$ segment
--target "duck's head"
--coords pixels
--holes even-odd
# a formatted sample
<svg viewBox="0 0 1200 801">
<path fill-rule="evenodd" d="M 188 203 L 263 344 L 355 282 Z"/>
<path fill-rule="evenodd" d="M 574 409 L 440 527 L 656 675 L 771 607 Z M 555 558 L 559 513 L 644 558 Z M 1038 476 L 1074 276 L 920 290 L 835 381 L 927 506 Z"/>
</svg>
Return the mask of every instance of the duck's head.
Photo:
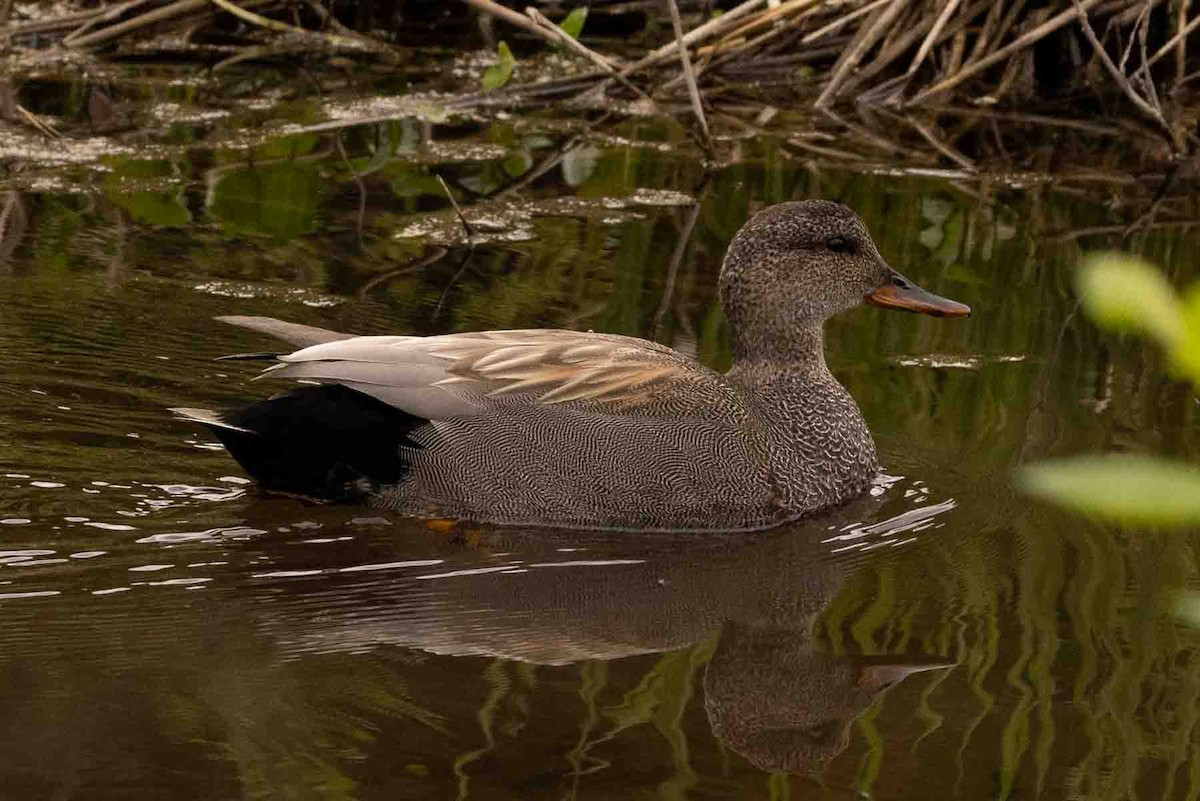
<svg viewBox="0 0 1200 801">
<path fill-rule="evenodd" d="M 738 351 L 775 351 L 803 338 L 802 333 L 817 330 L 827 318 L 863 303 L 937 316 L 960 317 L 970 315 L 969 306 L 926 292 L 885 263 L 862 220 L 846 206 L 829 201 L 809 200 L 777 204 L 758 212 L 737 232 L 726 254 L 720 279 L 721 300 L 736 337 Z"/>
</svg>

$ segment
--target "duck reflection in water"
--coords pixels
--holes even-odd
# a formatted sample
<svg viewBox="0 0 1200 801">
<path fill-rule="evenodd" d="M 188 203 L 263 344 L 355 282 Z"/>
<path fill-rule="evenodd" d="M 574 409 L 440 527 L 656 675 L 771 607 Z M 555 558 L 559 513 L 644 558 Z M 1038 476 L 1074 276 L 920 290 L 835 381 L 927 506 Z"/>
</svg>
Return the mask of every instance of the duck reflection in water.
<svg viewBox="0 0 1200 801">
<path fill-rule="evenodd" d="M 877 694 L 915 673 L 952 667 L 946 660 L 904 656 L 843 656 L 814 650 L 810 632 L 770 625 L 730 623 L 722 628 L 716 651 L 708 664 L 704 682 L 706 708 L 714 733 L 723 744 L 763 770 L 803 773 L 817 772 L 823 763 L 844 751 L 849 742 L 850 724 L 876 700 Z"/>
<path fill-rule="evenodd" d="M 340 572 L 336 590 L 280 595 L 276 584 L 264 597 L 260 619 L 291 653 L 365 650 L 380 645 L 398 645 L 443 655 L 501 657 L 544 666 L 667 652 L 717 638 L 703 681 L 707 714 L 718 740 L 762 769 L 813 774 L 848 745 L 851 723 L 888 687 L 916 673 L 952 666 L 945 659 L 923 655 L 845 655 L 830 653 L 814 641 L 814 624 L 849 576 L 864 565 L 831 552 L 842 543 L 829 541 L 847 528 L 846 520 L 823 519 L 820 525 L 797 526 L 754 539 L 622 538 L 616 534 L 582 540 L 580 533 L 498 531 L 473 537 L 474 548 L 444 546 L 445 563 L 393 570 Z M 925 507 L 859 529 L 862 543 L 886 544 L 954 506 L 952 501 Z"/>
</svg>

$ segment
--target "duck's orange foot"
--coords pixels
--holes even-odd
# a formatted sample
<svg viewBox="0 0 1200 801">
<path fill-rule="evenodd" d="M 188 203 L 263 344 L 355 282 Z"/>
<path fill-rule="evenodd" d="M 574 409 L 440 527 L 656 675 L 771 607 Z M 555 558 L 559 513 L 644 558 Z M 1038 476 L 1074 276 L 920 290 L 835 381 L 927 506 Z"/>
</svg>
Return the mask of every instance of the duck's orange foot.
<svg viewBox="0 0 1200 801">
<path fill-rule="evenodd" d="M 457 526 L 460 521 L 454 518 L 429 518 L 424 520 L 426 527 L 433 531 L 440 533 L 446 533 L 451 531 Z"/>
</svg>

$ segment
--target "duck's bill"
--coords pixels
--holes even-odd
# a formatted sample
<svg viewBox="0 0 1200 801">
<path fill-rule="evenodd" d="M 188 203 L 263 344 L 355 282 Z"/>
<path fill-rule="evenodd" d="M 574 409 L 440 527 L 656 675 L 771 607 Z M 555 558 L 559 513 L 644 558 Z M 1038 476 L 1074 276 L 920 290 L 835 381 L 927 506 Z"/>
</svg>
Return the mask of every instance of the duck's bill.
<svg viewBox="0 0 1200 801">
<path fill-rule="evenodd" d="M 972 313 L 969 306 L 934 294 L 922 289 L 896 273 L 894 279 L 865 295 L 865 302 L 879 307 L 945 317 L 966 317 Z"/>
</svg>

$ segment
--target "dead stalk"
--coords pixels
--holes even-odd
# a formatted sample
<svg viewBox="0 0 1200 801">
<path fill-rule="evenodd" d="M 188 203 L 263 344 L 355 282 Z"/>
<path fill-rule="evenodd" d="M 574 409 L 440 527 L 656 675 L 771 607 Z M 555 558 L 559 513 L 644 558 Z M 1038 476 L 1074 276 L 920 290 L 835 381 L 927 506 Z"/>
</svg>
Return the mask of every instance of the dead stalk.
<svg viewBox="0 0 1200 801">
<path fill-rule="evenodd" d="M 701 131 L 702 138 L 706 148 L 711 148 L 711 136 L 704 112 L 700 95 L 687 46 L 684 41 L 684 36 L 681 17 L 676 0 L 666 0 L 670 12 L 678 49 L 681 64 L 685 78 L 692 107 Z"/>
<path fill-rule="evenodd" d="M 945 26 L 956 11 L 961 0 L 949 0 L 943 8 L 923 42 L 906 72 L 907 75 L 912 75 L 925 60 Z"/>
<path fill-rule="evenodd" d="M 1004 47 L 962 69 L 955 74 L 920 92 L 909 103 L 917 104 L 957 86 L 997 63 L 1026 48 L 1077 18 L 1078 12 L 1073 8 L 1056 14 Z M 1102 0 L 1084 0 L 1078 5 L 1085 12 L 1098 4 Z"/>
<path fill-rule="evenodd" d="M 879 7 L 893 0 L 872 0 L 874 1 L 844 16 L 838 18 L 801 38 L 801 44 L 807 44 L 812 42 L 856 19 L 869 13 Z"/>
<path fill-rule="evenodd" d="M 1160 60 L 1173 48 L 1178 48 L 1177 53 L 1182 52 L 1186 57 L 1186 40 L 1200 25 L 1200 13 L 1194 19 L 1180 30 L 1149 58 L 1147 65 L 1152 66 Z"/>
<path fill-rule="evenodd" d="M 871 22 L 860 35 L 857 41 L 838 61 L 834 68 L 833 74 L 815 104 L 818 109 L 828 106 L 836 97 L 843 84 L 868 50 L 884 35 L 893 21 L 906 4 L 906 0 L 892 0 L 888 6 L 876 12 Z"/>
<path fill-rule="evenodd" d="M 185 16 L 191 13 L 205 9 L 210 5 L 209 0 L 176 0 L 176 2 L 157 8 L 124 21 L 81 36 L 68 45 L 72 48 L 81 48 L 92 47 L 104 44 L 136 30 L 161 22 Z"/>
<path fill-rule="evenodd" d="M 444 179 L 440 175 L 436 175 L 437 180 L 443 189 L 453 208 L 464 230 L 466 239 L 466 243 L 470 248 L 474 248 L 475 233 L 474 229 L 465 216 L 462 209 Z"/>
<path fill-rule="evenodd" d="M 1080 0 L 1073 0 L 1074 5 L 1082 30 L 1105 69 L 1133 104 L 1144 114 L 1156 122 L 1171 136 L 1171 130 L 1163 116 L 1161 107 L 1157 107 L 1136 91 L 1127 76 L 1118 69 L 1097 37 Z"/>
</svg>

